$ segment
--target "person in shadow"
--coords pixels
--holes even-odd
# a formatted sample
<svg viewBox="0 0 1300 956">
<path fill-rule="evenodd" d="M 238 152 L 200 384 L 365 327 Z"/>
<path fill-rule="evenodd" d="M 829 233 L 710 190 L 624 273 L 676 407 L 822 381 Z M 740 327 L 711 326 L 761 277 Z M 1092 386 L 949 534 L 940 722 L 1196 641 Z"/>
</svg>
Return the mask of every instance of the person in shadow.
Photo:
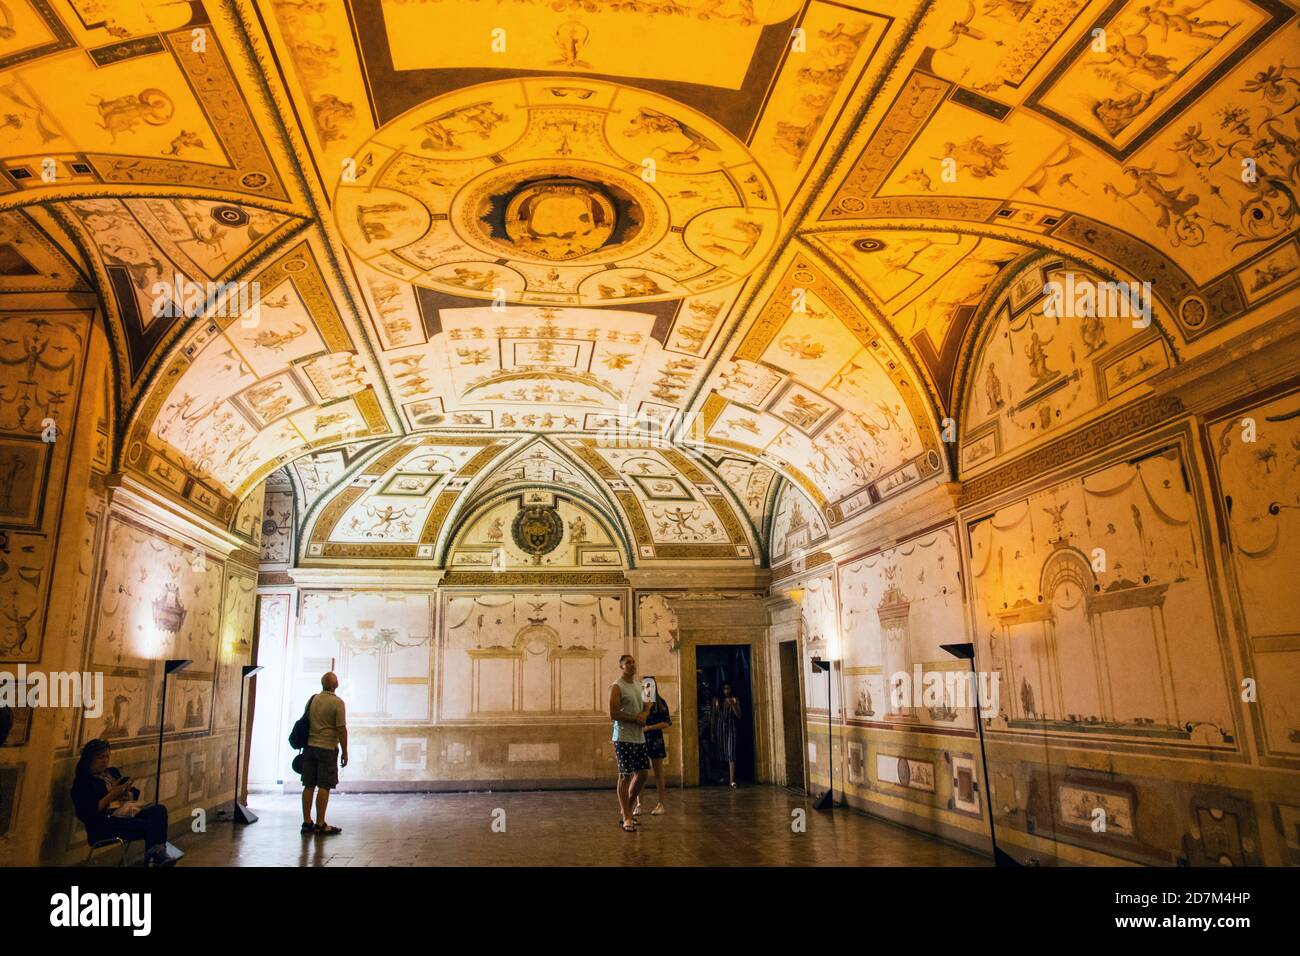
<svg viewBox="0 0 1300 956">
<path fill-rule="evenodd" d="M 166 852 L 168 825 L 167 808 L 162 805 L 143 806 L 139 803 L 140 793 L 129 777 L 124 777 L 117 768 L 110 766 L 111 746 L 108 741 L 99 738 L 90 740 L 83 748 L 76 768 L 71 795 L 77 817 L 84 824 L 90 843 L 116 838 L 127 841 L 144 840 L 146 847 L 146 864 L 157 866 L 168 866 L 176 863 Z"/>
<path fill-rule="evenodd" d="M 707 682 L 700 682 L 697 691 L 697 716 L 700 762 L 700 782 L 716 782 L 716 762 L 714 752 L 714 738 L 715 734 L 714 717 L 715 696 Z"/>
<path fill-rule="evenodd" d="M 739 700 L 734 694 L 729 683 L 723 683 L 721 698 L 715 698 L 713 704 L 715 727 L 715 748 L 720 760 L 727 763 L 730 789 L 736 789 L 736 766 L 741 708 Z"/>
</svg>

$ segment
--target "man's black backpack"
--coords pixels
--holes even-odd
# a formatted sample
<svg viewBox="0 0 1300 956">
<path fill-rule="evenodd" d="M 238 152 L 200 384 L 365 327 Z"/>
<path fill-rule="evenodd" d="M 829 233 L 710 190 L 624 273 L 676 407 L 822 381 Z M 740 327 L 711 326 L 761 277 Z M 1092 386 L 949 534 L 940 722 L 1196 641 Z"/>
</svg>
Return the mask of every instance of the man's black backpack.
<svg viewBox="0 0 1300 956">
<path fill-rule="evenodd" d="M 293 749 L 302 750 L 306 748 L 310 732 L 309 713 L 310 707 L 315 695 L 308 700 L 302 716 L 296 721 L 291 730 L 288 740 L 289 744 Z"/>
</svg>

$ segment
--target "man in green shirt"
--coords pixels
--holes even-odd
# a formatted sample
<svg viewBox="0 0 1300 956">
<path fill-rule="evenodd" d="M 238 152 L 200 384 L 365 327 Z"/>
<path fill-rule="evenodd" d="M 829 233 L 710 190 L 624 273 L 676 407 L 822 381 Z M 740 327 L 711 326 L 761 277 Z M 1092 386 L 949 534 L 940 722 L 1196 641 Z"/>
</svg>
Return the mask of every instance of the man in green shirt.
<svg viewBox="0 0 1300 956">
<path fill-rule="evenodd" d="M 340 833 L 342 829 L 326 823 L 325 816 L 331 790 L 338 785 L 339 750 L 343 767 L 348 765 L 348 740 L 344 702 L 334 693 L 340 682 L 334 673 L 328 672 L 321 677 L 322 693 L 313 696 L 308 705 L 309 733 L 307 745 L 303 755 L 302 783 L 304 787 L 302 797 L 303 822 L 301 832 L 334 835 Z M 311 816 L 313 794 L 315 798 L 316 817 L 314 823 Z"/>
</svg>

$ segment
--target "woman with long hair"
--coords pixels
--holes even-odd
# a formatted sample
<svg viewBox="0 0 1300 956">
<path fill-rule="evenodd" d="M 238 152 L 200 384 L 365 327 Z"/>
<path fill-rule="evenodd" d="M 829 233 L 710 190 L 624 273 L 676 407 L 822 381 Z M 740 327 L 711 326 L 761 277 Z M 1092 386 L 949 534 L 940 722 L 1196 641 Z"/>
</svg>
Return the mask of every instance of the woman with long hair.
<svg viewBox="0 0 1300 956">
<path fill-rule="evenodd" d="M 658 800 L 656 807 L 651 811 L 652 816 L 666 813 L 665 805 L 666 783 L 663 764 L 667 754 L 663 731 L 672 725 L 668 705 L 658 693 L 656 682 L 655 691 L 655 700 L 644 727 L 644 733 L 647 750 L 653 770 Z M 640 802 L 639 797 L 632 815 L 636 816 L 640 811 Z"/>
<path fill-rule="evenodd" d="M 721 699 L 715 703 L 715 718 L 717 729 L 717 744 L 720 758 L 727 763 L 729 771 L 729 785 L 734 790 L 737 786 L 735 777 L 736 767 L 736 759 L 741 708 L 739 700 L 734 694 L 729 683 L 723 683 Z"/>
</svg>

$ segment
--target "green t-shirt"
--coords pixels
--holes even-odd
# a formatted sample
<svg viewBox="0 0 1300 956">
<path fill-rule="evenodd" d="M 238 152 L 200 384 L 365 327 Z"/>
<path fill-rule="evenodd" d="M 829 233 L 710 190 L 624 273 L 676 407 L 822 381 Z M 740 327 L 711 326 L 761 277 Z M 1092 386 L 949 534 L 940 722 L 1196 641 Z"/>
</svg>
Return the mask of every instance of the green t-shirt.
<svg viewBox="0 0 1300 956">
<path fill-rule="evenodd" d="M 343 701 L 330 691 L 322 691 L 313 697 L 308 710 L 309 724 L 308 747 L 336 750 L 341 742 L 341 733 L 346 727 L 345 705 Z"/>
</svg>

